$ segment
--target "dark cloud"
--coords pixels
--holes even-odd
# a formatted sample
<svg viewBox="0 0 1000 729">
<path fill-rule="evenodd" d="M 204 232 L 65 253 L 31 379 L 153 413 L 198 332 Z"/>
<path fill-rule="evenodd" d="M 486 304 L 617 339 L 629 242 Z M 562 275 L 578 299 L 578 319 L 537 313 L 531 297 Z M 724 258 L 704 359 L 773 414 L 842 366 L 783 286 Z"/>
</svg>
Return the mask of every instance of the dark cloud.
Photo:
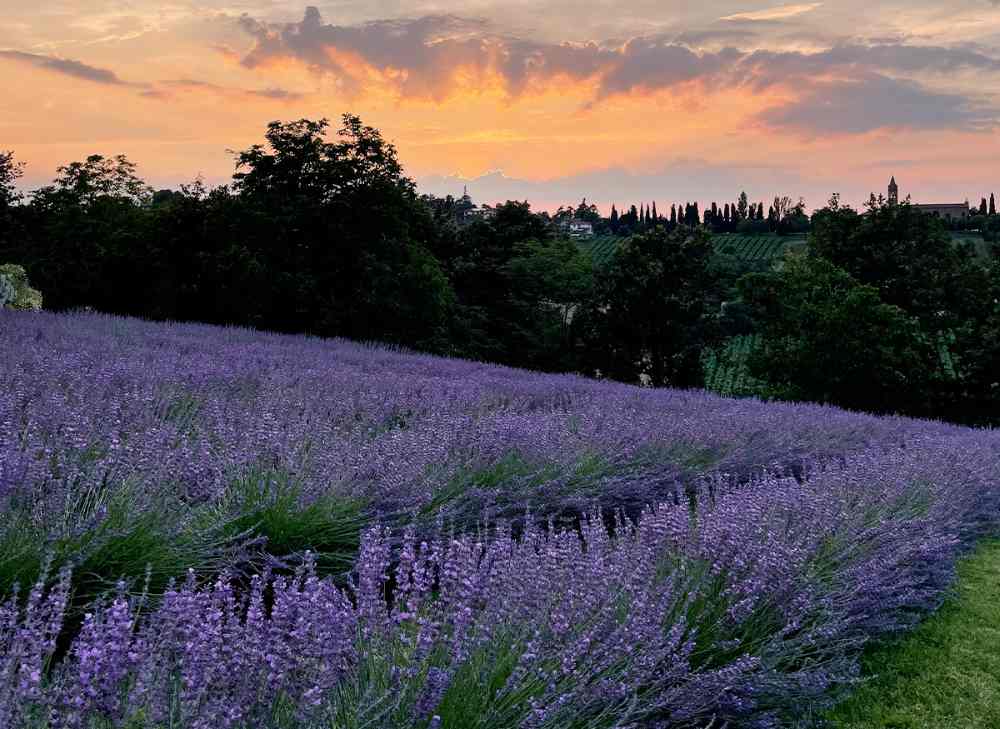
<svg viewBox="0 0 1000 729">
<path fill-rule="evenodd" d="M 671 40 L 676 43 L 692 47 L 698 47 L 723 42 L 729 44 L 752 40 L 760 35 L 756 30 L 744 27 L 738 28 L 713 28 L 702 30 L 690 30 L 672 36 Z"/>
<path fill-rule="evenodd" d="M 497 44 L 482 34 L 484 27 L 481 23 L 446 15 L 425 17 L 414 20 L 380 20 L 357 26 L 337 26 L 323 23 L 316 7 L 308 7 L 301 22 L 276 27 L 263 24 L 245 15 L 239 19 L 240 28 L 255 38 L 255 46 L 241 61 L 246 68 L 257 68 L 276 58 L 294 58 L 315 69 L 332 72 L 355 87 L 361 82 L 349 60 L 354 57 L 373 67 L 409 71 L 408 77 L 399 81 L 406 92 L 413 95 L 428 95 L 448 84 L 457 68 L 485 67 L 500 54 Z"/>
<path fill-rule="evenodd" d="M 732 47 L 716 52 L 699 53 L 681 45 L 642 39 L 634 39 L 626 44 L 621 51 L 617 60 L 601 78 L 600 97 L 637 90 L 650 90 L 670 87 L 682 83 L 696 80 L 715 81 L 722 72 L 727 70 L 744 55 Z"/>
<path fill-rule="evenodd" d="M 833 72 L 885 72 L 902 74 L 923 73 L 951 73 L 962 70 L 1000 72 L 1000 59 L 973 50 L 935 46 L 914 46 L 901 43 L 863 44 L 848 43 L 837 45 L 829 49 L 812 53 L 761 50 L 745 55 L 737 65 L 737 74 L 745 81 L 760 87 L 783 83 L 790 77 L 807 78 L 819 76 Z"/>
<path fill-rule="evenodd" d="M 99 83 L 111 85 L 131 85 L 121 79 L 111 70 L 99 68 L 77 61 L 38 54 L 29 53 L 12 50 L 1 50 L 0 59 L 4 58 L 33 65 L 37 67 L 52 71 L 73 77 Z"/>
<path fill-rule="evenodd" d="M 246 97 L 263 98 L 282 101 L 294 101 L 302 98 L 303 94 L 273 87 L 258 90 L 234 88 L 223 86 L 200 80 L 186 79 L 173 79 L 157 81 L 153 86 L 141 92 L 142 96 L 163 100 L 173 99 L 178 94 L 193 91 L 203 91 L 229 97 Z"/>
<path fill-rule="evenodd" d="M 255 40 L 252 48 L 241 57 L 242 66 L 253 69 L 292 58 L 318 71 L 336 75 L 346 91 L 361 91 L 374 68 L 405 96 L 440 99 L 454 89 L 460 73 L 499 78 L 508 94 L 519 95 L 533 83 L 550 83 L 561 78 L 592 81 L 597 91 L 591 105 L 614 95 L 653 92 L 695 82 L 710 88 L 742 86 L 758 91 L 777 85 L 798 94 L 796 100 L 766 113 L 762 118 L 769 125 L 801 130 L 862 132 L 881 127 L 974 129 L 991 126 L 996 110 L 955 92 L 936 92 L 907 77 L 931 74 L 945 75 L 967 70 L 990 74 L 1000 72 L 1000 60 L 978 48 L 907 45 L 903 40 L 883 39 L 878 42 L 842 42 L 817 52 L 760 50 L 745 51 L 729 45 L 711 50 L 699 47 L 695 35 L 640 37 L 617 43 L 546 43 L 499 34 L 485 21 L 442 15 L 341 26 L 325 23 L 316 7 L 308 7 L 300 23 L 265 24 L 244 14 L 238 25 Z M 750 38 L 744 30 L 731 31 L 708 31 L 699 40 L 728 43 Z"/>
<path fill-rule="evenodd" d="M 979 104 L 962 95 L 932 91 L 912 81 L 892 78 L 877 74 L 869 74 L 859 79 L 816 82 L 805 94 L 793 101 L 761 113 L 758 118 L 770 126 L 812 134 L 858 134 L 886 128 L 925 130 L 955 129 L 969 131 L 980 131 L 996 127 L 999 112 L 998 108 Z"/>
<path fill-rule="evenodd" d="M 485 22 L 449 16 L 430 16 L 409 20 L 384 20 L 349 27 L 324 24 L 316 7 L 308 7 L 301 22 L 276 26 L 265 25 L 245 15 L 239 20 L 241 27 L 255 39 L 255 46 L 241 59 L 244 66 L 252 69 L 282 58 L 295 58 L 318 70 L 333 72 L 352 88 L 358 88 L 364 80 L 351 62 L 353 58 L 383 72 L 404 71 L 397 82 L 403 95 L 439 97 L 449 90 L 458 72 L 498 75 L 512 95 L 522 92 L 529 82 L 564 76 L 577 80 L 595 77 L 607 78 L 609 93 L 649 84 L 659 87 L 698 77 L 701 57 L 679 43 L 632 39 L 621 48 L 608 48 L 595 43 L 569 44 L 544 43 L 495 34 Z M 709 58 L 704 65 L 705 72 L 718 64 Z"/>
</svg>

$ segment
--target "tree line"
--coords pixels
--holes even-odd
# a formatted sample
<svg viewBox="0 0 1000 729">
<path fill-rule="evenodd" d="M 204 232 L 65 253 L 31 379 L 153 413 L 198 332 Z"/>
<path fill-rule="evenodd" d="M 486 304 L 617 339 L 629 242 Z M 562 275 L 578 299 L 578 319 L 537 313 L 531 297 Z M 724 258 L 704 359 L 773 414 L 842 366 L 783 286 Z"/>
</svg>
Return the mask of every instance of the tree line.
<svg viewBox="0 0 1000 729">
<path fill-rule="evenodd" d="M 613 203 L 609 217 L 602 217 L 595 204 L 588 204 L 585 197 L 578 206 L 560 207 L 553 216 L 553 221 L 560 222 L 571 219 L 583 220 L 592 224 L 595 234 L 626 236 L 663 226 L 668 232 L 679 226 L 695 227 L 703 224 L 711 233 L 777 234 L 782 235 L 804 233 L 809 229 L 809 217 L 805 212 L 805 204 L 801 198 L 795 203 L 789 196 L 776 196 L 765 212 L 764 202 L 750 202 L 745 191 L 741 193 L 737 201 L 720 204 L 713 201 L 702 213 L 697 202 L 671 203 L 669 210 L 659 212 L 655 203 L 632 204 L 621 213 Z"/>
<path fill-rule="evenodd" d="M 461 224 L 455 217 L 455 199 L 420 195 L 405 174 L 393 145 L 354 115 L 346 115 L 332 140 L 327 119 L 269 123 L 262 143 L 236 153 L 232 183 L 208 189 L 198 180 L 174 190 L 151 190 L 127 158 L 95 156 L 60 167 L 53 182 L 23 197 L 14 186 L 23 168 L 10 151 L 0 154 L 0 263 L 21 264 L 51 310 L 91 309 L 161 320 L 197 321 L 390 343 L 419 350 L 540 370 L 572 372 L 658 386 L 702 387 L 706 353 L 720 352 L 733 337 L 756 334 L 746 365 L 760 397 L 823 402 L 880 413 L 895 412 L 979 424 L 1000 422 L 1000 269 L 997 260 L 951 239 L 941 222 L 906 204 L 894 205 L 873 197 L 862 213 L 842 205 L 837 197 L 810 217 L 787 197 L 765 207 L 745 198 L 699 211 L 696 204 L 673 205 L 668 212 L 641 205 L 603 219 L 587 201 L 552 215 L 534 213 L 527 202 L 507 201 L 489 218 Z M 805 249 L 774 266 L 742 262 L 713 249 L 711 233 L 760 224 L 769 230 L 810 231 Z M 592 220 L 623 236 L 610 263 L 598 266 L 557 224 L 566 216 Z"/>
</svg>

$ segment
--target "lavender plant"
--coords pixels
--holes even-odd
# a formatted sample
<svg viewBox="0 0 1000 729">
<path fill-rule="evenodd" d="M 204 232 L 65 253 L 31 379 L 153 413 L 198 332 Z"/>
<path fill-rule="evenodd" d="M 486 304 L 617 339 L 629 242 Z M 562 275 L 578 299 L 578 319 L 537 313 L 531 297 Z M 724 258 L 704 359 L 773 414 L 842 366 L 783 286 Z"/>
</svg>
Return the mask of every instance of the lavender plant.
<svg viewBox="0 0 1000 729">
<path fill-rule="evenodd" d="M 0 334 L 0 596 L 0 719 L 2 727 L 521 727 L 769 727 L 803 721 L 856 681 L 858 652 L 873 638 L 906 628 L 936 606 L 950 585 L 955 557 L 998 523 L 1000 435 L 930 422 L 865 416 L 824 407 L 727 400 L 704 393 L 641 389 L 320 340 L 189 325 L 156 324 L 96 315 L 7 312 Z"/>
</svg>

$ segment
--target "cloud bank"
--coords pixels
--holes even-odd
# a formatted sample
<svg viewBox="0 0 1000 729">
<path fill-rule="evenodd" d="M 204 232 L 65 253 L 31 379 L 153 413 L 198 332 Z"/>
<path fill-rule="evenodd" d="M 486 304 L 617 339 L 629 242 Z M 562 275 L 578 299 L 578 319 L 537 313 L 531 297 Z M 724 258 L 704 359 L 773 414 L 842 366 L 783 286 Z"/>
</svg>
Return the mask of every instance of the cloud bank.
<svg viewBox="0 0 1000 729">
<path fill-rule="evenodd" d="M 0 50 L 0 59 L 6 59 L 31 65 L 40 68 L 76 78 L 106 85 L 131 85 L 118 77 L 113 71 L 96 67 L 74 60 L 13 50 Z"/>
<path fill-rule="evenodd" d="M 925 79 L 969 70 L 989 74 L 1000 74 L 1000 58 L 966 48 L 908 44 L 902 41 L 875 43 L 844 41 L 821 50 L 743 50 L 732 45 L 712 50 L 698 48 L 692 41 L 666 36 L 636 37 L 620 43 L 548 43 L 502 34 L 484 21 L 451 15 L 434 15 L 411 19 L 383 20 L 348 26 L 325 23 L 317 7 L 309 6 L 300 22 L 268 24 L 243 14 L 237 22 L 254 43 L 238 60 L 244 68 L 266 72 L 269 67 L 290 62 L 303 64 L 316 73 L 333 75 L 346 93 L 361 94 L 371 87 L 392 89 L 403 98 L 442 100 L 450 95 L 490 83 L 512 98 L 563 83 L 582 84 L 594 89 L 590 106 L 615 96 L 653 94 L 686 86 L 705 94 L 736 87 L 756 92 L 774 89 L 795 97 L 758 115 L 759 123 L 805 133 L 862 133 L 880 128 L 983 130 L 995 127 L 1000 111 L 988 98 L 937 89 Z M 725 16 L 727 20 L 772 20 L 798 16 L 822 5 L 811 2 Z"/>
</svg>

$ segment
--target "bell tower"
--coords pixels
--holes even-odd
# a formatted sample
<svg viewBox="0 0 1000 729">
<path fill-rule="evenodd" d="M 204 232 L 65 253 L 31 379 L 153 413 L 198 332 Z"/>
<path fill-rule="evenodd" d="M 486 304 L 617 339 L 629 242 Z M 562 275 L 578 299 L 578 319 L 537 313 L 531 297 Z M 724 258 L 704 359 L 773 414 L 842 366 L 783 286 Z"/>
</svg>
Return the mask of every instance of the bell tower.
<svg viewBox="0 0 1000 729">
<path fill-rule="evenodd" d="M 898 205 L 898 187 L 893 175 L 888 186 L 888 203 L 891 205 Z"/>
</svg>

